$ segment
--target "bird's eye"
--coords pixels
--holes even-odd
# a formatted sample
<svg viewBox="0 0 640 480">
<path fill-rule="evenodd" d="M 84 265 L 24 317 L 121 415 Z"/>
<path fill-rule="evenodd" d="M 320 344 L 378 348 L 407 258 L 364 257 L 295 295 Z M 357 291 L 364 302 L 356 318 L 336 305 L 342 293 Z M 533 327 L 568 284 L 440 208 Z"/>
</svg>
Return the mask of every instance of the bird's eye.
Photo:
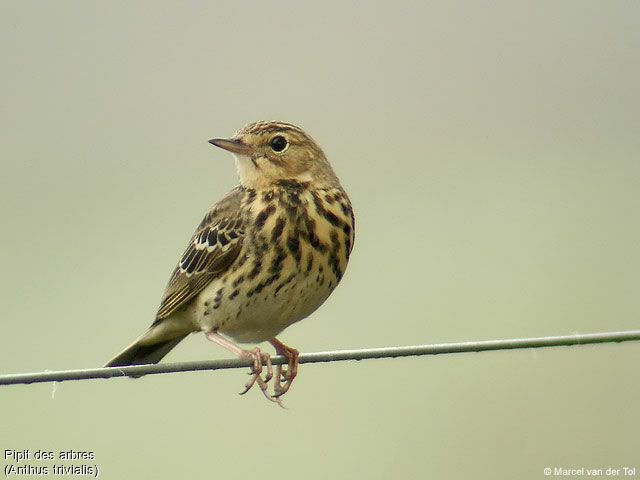
<svg viewBox="0 0 640 480">
<path fill-rule="evenodd" d="M 281 152 L 286 148 L 288 144 L 286 139 L 282 136 L 276 136 L 270 140 L 270 145 L 274 152 Z"/>
</svg>

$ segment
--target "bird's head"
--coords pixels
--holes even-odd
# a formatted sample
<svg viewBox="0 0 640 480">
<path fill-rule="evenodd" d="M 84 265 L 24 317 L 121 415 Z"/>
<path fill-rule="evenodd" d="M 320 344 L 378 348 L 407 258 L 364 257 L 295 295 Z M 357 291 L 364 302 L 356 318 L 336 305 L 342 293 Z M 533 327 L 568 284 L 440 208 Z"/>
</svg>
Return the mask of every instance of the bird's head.
<svg viewBox="0 0 640 480">
<path fill-rule="evenodd" d="M 297 126 L 287 123 L 275 121 L 262 121 L 246 125 L 229 139 L 211 139 L 209 143 L 234 153 L 240 183 L 246 188 L 267 188 L 284 180 L 292 180 L 303 183 L 309 182 L 315 186 L 332 186 L 338 181 L 322 150 L 312 138 Z"/>
</svg>

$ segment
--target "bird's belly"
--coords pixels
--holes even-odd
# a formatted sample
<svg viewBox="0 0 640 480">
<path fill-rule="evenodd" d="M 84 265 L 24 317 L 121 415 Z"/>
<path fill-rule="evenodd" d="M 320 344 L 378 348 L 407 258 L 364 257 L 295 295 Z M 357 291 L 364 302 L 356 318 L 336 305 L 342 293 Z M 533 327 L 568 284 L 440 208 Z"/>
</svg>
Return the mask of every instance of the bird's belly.
<svg viewBox="0 0 640 480">
<path fill-rule="evenodd" d="M 288 275 L 282 275 L 276 280 L 264 285 L 265 282 L 247 281 L 234 287 L 233 281 L 220 279 L 212 282 L 200 293 L 193 305 L 195 320 L 204 331 L 215 329 L 239 342 L 246 343 L 257 343 L 273 338 L 290 325 L 308 316 L 324 302 L 337 282 L 327 279 L 323 269 L 314 268 L 309 271 L 295 269 Z"/>
</svg>

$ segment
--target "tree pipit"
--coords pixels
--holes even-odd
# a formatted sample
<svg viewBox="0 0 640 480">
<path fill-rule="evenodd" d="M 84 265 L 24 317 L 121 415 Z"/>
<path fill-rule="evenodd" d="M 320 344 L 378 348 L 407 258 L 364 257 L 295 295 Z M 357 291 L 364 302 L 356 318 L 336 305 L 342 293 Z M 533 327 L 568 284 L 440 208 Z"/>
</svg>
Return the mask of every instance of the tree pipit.
<svg viewBox="0 0 640 480">
<path fill-rule="evenodd" d="M 281 405 L 280 397 L 288 391 L 297 373 L 298 351 L 274 338 L 287 327 L 311 314 L 327 299 L 342 278 L 354 243 L 354 216 L 348 197 L 318 144 L 300 128 L 284 122 L 264 121 L 247 125 L 229 139 L 212 139 L 209 143 L 234 153 L 240 184 L 213 206 L 197 228 L 167 285 L 155 320 L 147 331 L 105 366 L 119 366 L 156 363 L 190 333 L 202 330 L 208 339 L 221 345 L 240 357 L 253 359 L 251 377 L 243 394 L 256 383 L 267 398 Z M 270 342 L 278 353 L 288 358 L 287 368 L 278 365 L 274 376 L 269 354 L 256 349 L 243 349 L 227 337 L 242 343 Z M 274 394 L 269 393 L 267 384 L 274 377 Z"/>
</svg>

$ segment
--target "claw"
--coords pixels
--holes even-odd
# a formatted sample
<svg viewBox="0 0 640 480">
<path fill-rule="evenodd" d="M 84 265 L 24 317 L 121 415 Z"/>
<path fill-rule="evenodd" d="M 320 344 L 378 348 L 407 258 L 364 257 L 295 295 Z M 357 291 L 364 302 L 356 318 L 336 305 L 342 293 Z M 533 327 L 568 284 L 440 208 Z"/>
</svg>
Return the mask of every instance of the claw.
<svg viewBox="0 0 640 480">
<path fill-rule="evenodd" d="M 276 375 L 277 379 L 274 385 L 274 396 L 279 397 L 285 394 L 289 389 L 293 381 L 297 374 L 297 370 L 299 351 L 285 345 L 274 337 L 270 342 L 275 348 L 277 353 L 286 357 L 288 361 L 286 370 L 282 365 L 277 365 Z"/>
<path fill-rule="evenodd" d="M 244 350 L 240 353 L 241 357 L 251 358 L 253 361 L 249 375 L 253 376 L 245 385 L 245 390 L 239 394 L 242 395 L 249 391 L 256 382 L 267 398 L 271 399 L 267 392 L 267 384 L 273 377 L 273 370 L 269 354 L 262 352 L 258 348 L 254 348 L 252 351 Z M 265 366 L 267 371 L 263 379 L 261 375 Z"/>
</svg>

